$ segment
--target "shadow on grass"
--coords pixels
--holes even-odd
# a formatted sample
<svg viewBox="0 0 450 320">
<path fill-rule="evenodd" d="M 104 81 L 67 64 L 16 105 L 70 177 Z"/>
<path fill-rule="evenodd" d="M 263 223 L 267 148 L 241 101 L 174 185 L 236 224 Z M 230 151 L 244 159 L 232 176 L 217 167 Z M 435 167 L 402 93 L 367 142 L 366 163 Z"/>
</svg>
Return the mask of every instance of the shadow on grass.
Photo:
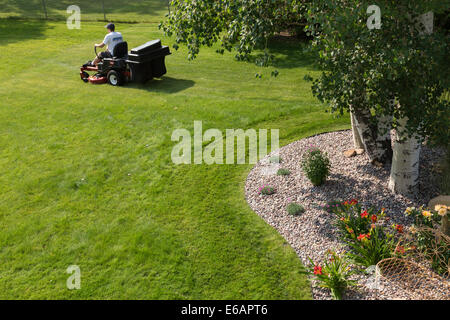
<svg viewBox="0 0 450 320">
<path fill-rule="evenodd" d="M 282 38 L 275 38 L 270 41 L 269 48 L 270 54 L 274 55 L 274 58 L 269 66 L 279 69 L 306 68 L 314 70 L 318 70 L 319 68 L 316 62 L 317 58 L 314 53 L 309 50 L 310 46 L 308 40 L 302 39 L 303 40 L 295 39 L 288 39 Z M 253 64 L 257 60 L 263 57 L 262 51 L 249 56 L 249 62 Z"/>
<path fill-rule="evenodd" d="M 150 92 L 157 92 L 168 93 L 170 94 L 180 92 L 194 86 L 196 83 L 192 80 L 180 79 L 169 77 L 163 77 L 159 79 L 154 79 L 143 84 L 131 84 L 130 86 L 131 88 L 140 89 L 146 90 Z"/>
<path fill-rule="evenodd" d="M 31 39 L 38 39 L 44 37 L 44 30 L 53 27 L 48 27 L 46 21 L 33 21 L 10 19 L 0 19 L 0 46 Z"/>
<path fill-rule="evenodd" d="M 303 68 L 307 68 L 315 70 L 320 69 L 316 63 L 316 58 L 313 53 L 307 51 L 304 46 L 299 46 L 298 48 L 280 47 L 282 46 L 271 49 L 271 52 L 276 56 L 273 62 L 273 66 L 280 69 Z"/>
</svg>

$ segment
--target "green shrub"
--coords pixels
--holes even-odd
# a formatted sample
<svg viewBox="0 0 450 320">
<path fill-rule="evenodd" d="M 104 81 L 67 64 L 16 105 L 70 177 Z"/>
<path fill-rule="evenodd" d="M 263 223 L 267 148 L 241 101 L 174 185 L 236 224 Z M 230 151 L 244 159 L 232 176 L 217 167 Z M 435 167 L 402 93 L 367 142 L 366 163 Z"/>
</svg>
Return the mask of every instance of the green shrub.
<svg viewBox="0 0 450 320">
<path fill-rule="evenodd" d="M 347 288 L 356 284 L 356 280 L 349 280 L 350 276 L 355 273 L 350 270 L 349 263 L 345 256 L 340 256 L 333 252 L 328 252 L 324 261 L 323 266 L 316 264 L 309 258 L 311 265 L 308 269 L 308 273 L 312 274 L 320 282 L 320 286 L 326 288 L 330 289 L 333 299 L 338 300 L 342 299 L 343 294 Z"/>
<path fill-rule="evenodd" d="M 329 213 L 331 213 L 339 211 L 342 209 L 342 201 L 338 200 L 330 200 L 332 201 L 328 201 L 326 205 L 321 209 L 323 209 Z"/>
<path fill-rule="evenodd" d="M 337 227 L 340 234 L 343 239 L 352 240 L 356 235 L 365 234 L 369 232 L 372 224 L 377 222 L 383 214 L 381 212 L 377 214 L 374 213 L 374 209 L 370 208 L 366 210 L 362 210 L 362 207 L 356 203 L 354 204 L 343 204 L 334 212 L 339 219 L 335 221 L 335 226 Z"/>
<path fill-rule="evenodd" d="M 288 169 L 282 168 L 277 171 L 277 175 L 285 176 L 290 175 L 291 172 Z"/>
<path fill-rule="evenodd" d="M 299 215 L 305 212 L 305 210 L 303 206 L 299 204 L 295 203 L 289 203 L 287 207 L 287 210 L 288 214 L 293 215 Z"/>
<path fill-rule="evenodd" d="M 275 188 L 268 185 L 267 186 L 263 186 L 259 188 L 259 193 L 265 195 L 271 195 L 275 193 L 276 191 L 276 189 Z"/>
<path fill-rule="evenodd" d="M 338 219 L 334 223 L 338 230 L 340 235 L 340 239 L 346 243 L 351 249 L 349 256 L 355 263 L 367 267 L 375 265 L 380 261 L 386 258 L 392 257 L 395 249 L 396 240 L 394 235 L 385 230 L 383 225 L 385 216 L 384 209 L 378 211 L 373 208 L 363 209 L 356 199 L 343 202 L 333 210 Z M 395 225 L 399 231 L 403 232 L 403 226 L 399 225 Z"/>
<path fill-rule="evenodd" d="M 324 183 L 329 174 L 330 168 L 330 162 L 326 153 L 321 152 L 317 147 L 311 147 L 308 151 L 304 153 L 302 158 L 301 165 L 303 171 L 308 178 L 314 186 L 318 186 Z"/>
<path fill-rule="evenodd" d="M 355 235 L 354 239 L 345 241 L 350 246 L 353 251 L 347 254 L 355 263 L 367 267 L 375 265 L 381 260 L 389 258 L 393 256 L 396 245 L 395 237 L 389 233 L 385 233 L 384 228 L 380 226 L 375 227 L 370 229 L 368 233 L 357 236 Z"/>
</svg>

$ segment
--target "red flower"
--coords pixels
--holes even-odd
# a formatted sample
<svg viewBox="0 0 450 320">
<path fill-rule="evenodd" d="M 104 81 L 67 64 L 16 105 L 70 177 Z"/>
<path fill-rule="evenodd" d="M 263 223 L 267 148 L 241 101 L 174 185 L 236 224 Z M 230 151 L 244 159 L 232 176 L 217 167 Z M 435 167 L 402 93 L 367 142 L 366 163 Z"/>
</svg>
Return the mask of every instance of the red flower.
<svg viewBox="0 0 450 320">
<path fill-rule="evenodd" d="M 377 220 L 377 217 L 374 213 L 371 217 L 371 220 L 374 224 Z"/>
<path fill-rule="evenodd" d="M 361 214 L 361 218 L 367 218 L 369 214 L 368 213 L 366 210 L 362 213 Z"/>
<path fill-rule="evenodd" d="M 395 227 L 398 233 L 403 233 L 403 225 L 396 225 Z"/>
<path fill-rule="evenodd" d="M 403 254 L 405 253 L 405 250 L 403 246 L 398 246 L 395 251 L 398 253 Z"/>
<path fill-rule="evenodd" d="M 355 199 L 352 199 L 350 203 L 351 205 L 355 205 L 359 202 Z"/>
<path fill-rule="evenodd" d="M 322 269 L 322 267 L 320 266 L 315 266 L 314 269 L 314 274 L 317 275 L 321 275 L 323 274 Z"/>
<path fill-rule="evenodd" d="M 360 241 L 361 241 L 365 239 L 370 239 L 370 234 L 361 234 L 356 238 Z"/>
<path fill-rule="evenodd" d="M 348 205 L 349 203 L 350 202 L 347 201 L 343 202 L 344 205 Z"/>
</svg>

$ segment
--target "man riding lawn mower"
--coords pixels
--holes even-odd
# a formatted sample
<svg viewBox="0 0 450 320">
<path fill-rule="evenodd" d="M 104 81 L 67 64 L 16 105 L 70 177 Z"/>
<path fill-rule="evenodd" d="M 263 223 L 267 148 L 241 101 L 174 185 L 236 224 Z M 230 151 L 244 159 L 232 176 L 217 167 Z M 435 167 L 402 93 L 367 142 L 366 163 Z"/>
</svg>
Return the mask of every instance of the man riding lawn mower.
<svg viewBox="0 0 450 320">
<path fill-rule="evenodd" d="M 127 42 L 124 42 L 122 36 L 119 32 L 115 32 L 115 28 L 114 24 L 107 24 L 108 33 L 103 42 L 94 46 L 96 57 L 93 62 L 89 61 L 80 68 L 80 76 L 83 81 L 98 84 L 107 82 L 114 86 L 122 85 L 126 82 L 135 81 L 143 83 L 154 78 L 158 78 L 167 73 L 165 65 L 165 56 L 170 55 L 170 49 L 166 46 L 162 46 L 160 40 L 156 40 L 145 43 L 145 44 L 133 49 L 128 54 L 128 47 Z M 108 50 L 97 54 L 97 47 L 103 48 L 106 44 Z M 95 72 L 95 74 L 90 76 L 87 71 Z"/>
</svg>

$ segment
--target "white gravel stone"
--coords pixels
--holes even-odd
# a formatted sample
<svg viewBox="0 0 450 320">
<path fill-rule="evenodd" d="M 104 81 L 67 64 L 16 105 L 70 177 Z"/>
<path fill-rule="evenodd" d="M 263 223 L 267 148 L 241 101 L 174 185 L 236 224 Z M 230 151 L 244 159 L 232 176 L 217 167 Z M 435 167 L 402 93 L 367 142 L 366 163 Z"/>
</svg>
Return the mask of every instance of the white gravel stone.
<svg viewBox="0 0 450 320">
<path fill-rule="evenodd" d="M 400 224 L 408 225 L 412 222 L 403 214 L 407 206 L 419 206 L 427 203 L 434 196 L 438 195 L 438 189 L 432 180 L 431 167 L 443 154 L 442 150 L 429 148 L 424 144 L 421 155 L 419 193 L 415 199 L 392 194 L 388 188 L 390 166 L 380 168 L 370 165 L 366 153 L 347 159 L 342 153 L 353 146 L 351 130 L 347 130 L 322 134 L 296 141 L 280 149 L 281 164 L 269 164 L 270 154 L 256 164 L 247 177 L 245 189 L 246 198 L 251 208 L 282 235 L 294 249 L 304 264 L 309 264 L 308 257 L 320 262 L 329 248 L 341 253 L 346 249 L 337 237 L 338 233 L 332 224 L 333 217 L 321 208 L 329 201 L 337 199 L 343 200 L 355 198 L 365 207 L 373 206 L 379 208 L 385 208 L 388 217 Z M 317 187 L 313 186 L 301 171 L 300 162 L 302 155 L 311 144 L 328 153 L 331 163 L 331 172 L 325 184 Z M 357 287 L 347 292 L 345 299 L 409 299 L 408 294 L 380 280 L 380 284 L 374 285 L 373 275 L 359 275 L 354 277 L 359 281 Z M 289 202 L 296 202 L 304 206 L 306 210 L 301 216 L 291 216 L 285 211 Z M 312 281 L 312 291 L 314 299 L 332 299 L 328 290 L 318 287 L 316 281 Z M 277 192 L 273 195 L 263 196 L 258 193 L 258 188 L 263 185 L 269 185 L 276 188 Z M 280 168 L 290 169 L 291 174 L 287 176 L 277 176 L 276 171 Z"/>
</svg>

